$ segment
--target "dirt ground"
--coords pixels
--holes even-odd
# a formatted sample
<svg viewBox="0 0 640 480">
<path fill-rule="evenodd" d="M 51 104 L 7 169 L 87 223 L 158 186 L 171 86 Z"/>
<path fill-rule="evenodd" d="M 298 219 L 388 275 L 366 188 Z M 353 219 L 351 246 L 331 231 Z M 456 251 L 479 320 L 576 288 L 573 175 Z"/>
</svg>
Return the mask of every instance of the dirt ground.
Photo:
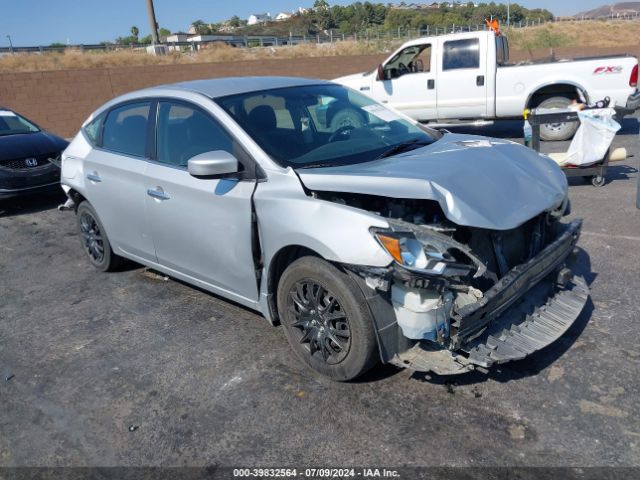
<svg viewBox="0 0 640 480">
<path fill-rule="evenodd" d="M 179 282 L 165 279 L 138 267 L 114 274 L 97 273 L 84 258 L 76 235 L 74 213 L 56 211 L 60 196 L 15 200 L 0 205 L 0 466 L 95 466 L 188 465 L 281 466 L 285 465 L 558 466 L 640 466 L 640 350 L 640 211 L 635 206 L 638 159 L 638 122 L 629 118 L 615 145 L 626 146 L 635 157 L 611 167 L 604 187 L 598 189 L 579 179 L 571 181 L 572 216 L 585 218 L 579 268 L 590 284 L 593 297 L 574 326 L 556 343 L 526 360 L 506 365 L 490 373 L 440 378 L 380 366 L 356 383 L 334 383 L 307 370 L 292 354 L 281 331 L 253 312 Z M 511 137 L 517 135 L 519 126 L 504 124 L 476 132 Z"/>
</svg>

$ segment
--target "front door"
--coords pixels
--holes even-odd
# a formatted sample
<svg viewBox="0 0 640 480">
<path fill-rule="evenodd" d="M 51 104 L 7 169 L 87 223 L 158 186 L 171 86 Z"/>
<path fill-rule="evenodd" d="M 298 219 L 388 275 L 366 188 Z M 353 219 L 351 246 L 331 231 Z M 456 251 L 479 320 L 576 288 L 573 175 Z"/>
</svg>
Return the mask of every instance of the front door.
<svg viewBox="0 0 640 480">
<path fill-rule="evenodd" d="M 439 50 L 443 53 L 438 63 L 437 109 L 439 120 L 473 118 L 481 118 L 487 115 L 487 64 L 486 43 L 477 37 L 454 40 L 440 40 L 441 44 Z"/>
<path fill-rule="evenodd" d="M 437 118 L 436 71 L 434 58 L 431 44 L 426 43 L 407 47 L 397 53 L 383 66 L 384 72 L 384 78 L 373 82 L 371 96 L 382 103 L 397 109 L 417 120 L 432 120 Z"/>
<path fill-rule="evenodd" d="M 223 150 L 238 156 L 238 147 L 229 134 L 207 113 L 198 107 L 180 102 L 159 101 L 156 132 L 156 162 L 150 163 L 147 169 L 146 201 L 158 263 L 167 269 L 204 283 L 209 288 L 244 303 L 258 301 L 258 293 L 252 249 L 251 224 L 252 216 L 251 199 L 256 181 L 226 178 L 206 179 L 192 177 L 187 170 L 187 163 L 190 158 L 205 152 Z"/>
</svg>

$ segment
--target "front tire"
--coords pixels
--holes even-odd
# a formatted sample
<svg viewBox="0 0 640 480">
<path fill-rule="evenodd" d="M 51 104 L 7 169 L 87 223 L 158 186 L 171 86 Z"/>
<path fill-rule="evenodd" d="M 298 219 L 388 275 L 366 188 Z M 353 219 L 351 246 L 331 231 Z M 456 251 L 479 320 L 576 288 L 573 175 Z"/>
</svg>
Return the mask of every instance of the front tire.
<svg viewBox="0 0 640 480">
<path fill-rule="evenodd" d="M 562 122 L 564 123 L 548 124 L 544 124 L 540 125 L 540 138 L 545 141 L 561 141 L 571 139 L 579 126 L 579 122 Z M 553 109 L 564 109 L 571 105 L 572 100 L 566 97 L 562 97 L 558 96 L 549 98 L 541 102 L 536 108 Z"/>
<path fill-rule="evenodd" d="M 377 361 L 377 346 L 373 322 L 367 303 L 359 288 L 351 278 L 334 266 L 320 258 L 308 256 L 294 261 L 284 272 L 279 282 L 277 295 L 278 311 L 287 339 L 297 356 L 313 369 L 335 380 L 342 381 L 352 380 L 368 371 Z"/>
<path fill-rule="evenodd" d="M 77 212 L 77 227 L 82 247 L 90 262 L 94 267 L 101 271 L 112 271 L 117 269 L 122 263 L 122 258 L 114 254 L 104 229 L 94 209 L 87 201 L 83 201 L 78 207 Z"/>
</svg>

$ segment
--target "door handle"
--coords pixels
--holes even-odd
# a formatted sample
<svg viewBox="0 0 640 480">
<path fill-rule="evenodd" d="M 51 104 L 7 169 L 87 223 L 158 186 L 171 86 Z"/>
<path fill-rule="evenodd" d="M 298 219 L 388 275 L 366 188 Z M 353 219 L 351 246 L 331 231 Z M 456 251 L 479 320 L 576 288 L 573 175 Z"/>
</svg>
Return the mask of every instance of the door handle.
<svg viewBox="0 0 640 480">
<path fill-rule="evenodd" d="M 427 88 L 430 89 L 434 89 L 435 87 L 435 80 L 433 79 L 429 79 L 427 83 Z"/>
<path fill-rule="evenodd" d="M 147 194 L 152 197 L 161 200 L 169 200 L 171 197 L 166 193 L 159 187 L 155 188 L 157 189 L 149 189 L 147 190 Z"/>
<path fill-rule="evenodd" d="M 483 86 L 485 81 L 485 79 L 484 75 L 478 75 L 476 79 L 476 85 L 479 86 Z"/>
<path fill-rule="evenodd" d="M 97 172 L 94 172 L 86 175 L 86 178 L 92 182 L 98 183 L 103 181 L 102 180 L 100 176 L 99 176 Z"/>
</svg>

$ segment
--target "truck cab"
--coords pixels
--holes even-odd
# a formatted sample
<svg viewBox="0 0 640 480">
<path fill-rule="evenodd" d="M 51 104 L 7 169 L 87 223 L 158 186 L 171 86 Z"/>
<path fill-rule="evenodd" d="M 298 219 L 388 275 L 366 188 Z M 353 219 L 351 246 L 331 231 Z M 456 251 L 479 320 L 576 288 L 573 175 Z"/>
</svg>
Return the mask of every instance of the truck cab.
<svg viewBox="0 0 640 480">
<path fill-rule="evenodd" d="M 333 81 L 360 91 L 378 101 L 396 109 L 416 120 L 440 125 L 473 124 L 500 119 L 522 118 L 524 108 L 566 108 L 573 103 L 591 103 L 609 97 L 612 106 L 618 108 L 621 116 L 632 112 L 640 107 L 640 92 L 637 87 L 638 73 L 638 60 L 629 54 L 586 58 L 521 62 L 517 64 L 509 63 L 509 47 L 507 39 L 497 28 L 493 30 L 450 34 L 416 39 L 404 44 L 385 61 L 372 71 L 338 78 Z M 541 138 L 545 140 L 564 140 L 572 137 L 578 125 L 566 123 L 541 128 Z"/>
<path fill-rule="evenodd" d="M 381 102 L 402 111 L 415 119 L 423 121 L 454 118 L 463 119 L 493 118 L 495 114 L 495 65 L 503 63 L 508 59 L 508 46 L 506 38 L 487 31 L 421 38 L 406 43 L 372 72 L 344 77 L 334 80 L 369 95 Z"/>
</svg>

